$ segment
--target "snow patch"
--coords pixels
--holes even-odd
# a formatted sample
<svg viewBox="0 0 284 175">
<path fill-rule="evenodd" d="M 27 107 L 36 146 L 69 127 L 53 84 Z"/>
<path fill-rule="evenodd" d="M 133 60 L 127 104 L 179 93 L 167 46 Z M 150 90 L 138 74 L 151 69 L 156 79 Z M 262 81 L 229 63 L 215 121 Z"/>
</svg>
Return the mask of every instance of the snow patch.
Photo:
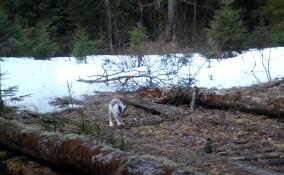
<svg viewBox="0 0 284 175">
<path fill-rule="evenodd" d="M 115 90 L 103 84 L 89 84 L 76 81 L 81 78 L 88 79 L 93 75 L 99 75 L 103 73 L 102 65 L 105 59 L 118 59 L 127 58 L 127 55 L 100 55 L 96 56 L 87 56 L 87 64 L 82 63 L 78 63 L 74 57 L 59 57 L 44 61 L 42 60 L 35 60 L 28 58 L 5 58 L 0 63 L 2 72 L 8 72 L 7 79 L 3 82 L 3 86 L 8 86 L 19 85 L 19 90 L 17 95 L 22 95 L 31 94 L 31 96 L 16 104 L 23 109 L 34 110 L 40 112 L 50 112 L 55 109 L 47 103 L 54 97 L 62 97 L 68 95 L 67 86 L 67 82 L 72 85 L 72 97 L 81 99 L 83 94 L 92 94 L 97 91 L 111 91 Z M 267 75 L 268 59 L 269 61 L 271 79 L 284 77 L 284 47 L 277 48 L 268 48 L 260 51 L 256 49 L 252 49 L 233 58 L 218 60 L 209 60 L 198 54 L 193 54 L 191 64 L 183 67 L 180 72 L 180 77 L 185 77 L 190 74 L 197 80 L 196 85 L 200 87 L 205 87 L 210 88 L 214 87 L 219 88 L 229 88 L 235 86 L 246 86 L 257 83 L 267 81 Z M 162 58 L 166 56 L 152 55 L 148 56 L 154 69 L 153 72 L 159 72 Z M 135 69 L 129 69 L 127 75 L 134 75 L 138 72 L 147 72 L 146 66 Z M 174 56 L 181 56 L 184 54 L 171 55 Z M 118 74 L 121 76 L 126 74 Z"/>
</svg>

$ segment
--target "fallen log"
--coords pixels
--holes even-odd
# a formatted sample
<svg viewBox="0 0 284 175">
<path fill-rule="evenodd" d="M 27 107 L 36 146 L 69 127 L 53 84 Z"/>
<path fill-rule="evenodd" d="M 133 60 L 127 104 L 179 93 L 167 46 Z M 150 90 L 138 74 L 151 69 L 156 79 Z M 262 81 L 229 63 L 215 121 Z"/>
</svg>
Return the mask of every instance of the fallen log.
<svg viewBox="0 0 284 175">
<path fill-rule="evenodd" d="M 182 111 L 175 107 L 170 105 L 160 104 L 156 103 L 152 101 L 140 98 L 137 98 L 133 99 L 123 99 L 123 102 L 128 105 L 131 105 L 137 108 L 140 108 L 151 113 L 155 115 L 160 115 L 165 118 L 170 119 L 176 119 L 181 118 L 188 114 L 188 112 L 186 112 Z"/>
<path fill-rule="evenodd" d="M 98 175 L 103 174 L 130 175 L 135 174 L 135 175 L 144 174 L 150 175 L 159 174 L 185 174 L 185 172 L 178 170 L 176 163 L 172 165 L 163 159 L 154 158 L 150 156 L 146 156 L 140 157 L 127 152 L 123 152 L 105 145 L 98 145 L 96 142 L 85 137 L 72 134 L 67 135 L 63 135 L 59 133 L 41 131 L 39 128 L 31 128 L 28 126 L 15 121 L 11 121 L 0 118 L 0 144 L 14 150 L 36 159 L 43 161 L 56 166 L 73 167 L 87 174 L 94 174 Z"/>
<path fill-rule="evenodd" d="M 263 160 L 259 162 L 262 164 L 272 166 L 283 166 L 284 164 L 284 158 L 279 158 L 277 159 L 273 159 Z"/>
<path fill-rule="evenodd" d="M 226 89 L 221 89 L 219 90 L 215 89 L 197 88 L 196 104 L 214 108 L 229 109 L 237 110 L 257 114 L 266 115 L 283 118 L 284 116 L 284 80 L 277 80 L 277 81 L 265 83 L 265 84 L 256 85 L 249 87 L 245 87 Z M 187 88 L 187 89 L 180 90 L 175 93 L 172 92 L 171 95 L 159 100 L 159 102 L 164 103 L 174 103 L 178 98 L 180 104 L 190 104 L 191 99 L 193 90 Z M 182 101 L 179 100 L 182 99 Z"/>
<path fill-rule="evenodd" d="M 3 171 L 7 171 L 7 174 L 24 175 L 64 175 L 62 174 L 56 173 L 51 170 L 51 169 L 40 164 L 34 161 L 29 161 L 24 159 L 26 158 L 18 157 L 16 157 L 5 161 L 5 169 L 7 169 Z"/>
<path fill-rule="evenodd" d="M 231 164 L 239 169 L 240 169 L 249 173 L 257 175 L 284 175 L 281 173 L 275 172 L 263 169 L 259 167 L 251 165 L 245 162 L 234 160 L 235 161 L 231 161 Z"/>
<path fill-rule="evenodd" d="M 0 148 L 0 174 L 3 175 L 29 175 L 64 175 L 54 172 L 53 170 L 46 166 L 35 161 L 30 160 L 26 157 L 21 155 L 17 155 L 12 153 L 1 147 Z"/>
</svg>

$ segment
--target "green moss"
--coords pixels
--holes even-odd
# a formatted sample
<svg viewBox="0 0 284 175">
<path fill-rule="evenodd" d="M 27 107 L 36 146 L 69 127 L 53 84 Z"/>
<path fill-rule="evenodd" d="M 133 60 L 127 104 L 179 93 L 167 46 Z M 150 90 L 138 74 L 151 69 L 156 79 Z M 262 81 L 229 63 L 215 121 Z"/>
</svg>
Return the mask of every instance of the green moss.
<svg viewBox="0 0 284 175">
<path fill-rule="evenodd" d="M 80 136 L 76 134 L 67 134 L 63 136 L 63 140 L 67 140 L 80 139 L 84 139 L 85 137 L 84 136 Z"/>
<path fill-rule="evenodd" d="M 6 163 L 7 169 L 10 175 L 11 174 L 20 174 L 21 170 L 22 172 L 23 167 L 23 163 L 22 158 L 17 157 L 15 158 L 9 159 Z"/>
<path fill-rule="evenodd" d="M 1 150 L 0 151 L 0 161 L 3 160 L 5 160 L 9 158 L 10 156 L 10 155 L 7 151 Z"/>
<path fill-rule="evenodd" d="M 206 142 L 203 149 L 205 153 L 213 153 L 214 151 L 214 146 L 212 142 L 211 138 L 207 138 L 206 141 Z"/>
<path fill-rule="evenodd" d="M 47 137 L 53 136 L 57 136 L 58 134 L 54 132 L 46 132 L 48 131 L 41 133 L 41 136 L 49 136 Z"/>
</svg>

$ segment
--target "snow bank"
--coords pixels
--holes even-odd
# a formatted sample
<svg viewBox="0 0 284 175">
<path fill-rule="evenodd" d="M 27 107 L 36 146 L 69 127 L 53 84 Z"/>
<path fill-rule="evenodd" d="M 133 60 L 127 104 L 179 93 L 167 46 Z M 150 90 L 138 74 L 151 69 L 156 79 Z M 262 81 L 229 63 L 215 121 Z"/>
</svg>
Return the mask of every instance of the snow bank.
<svg viewBox="0 0 284 175">
<path fill-rule="evenodd" d="M 258 83 L 262 83 L 268 81 L 266 70 L 270 66 L 270 74 L 272 79 L 284 77 L 284 50 L 283 46 L 278 48 L 271 48 L 265 49 L 261 51 L 254 49 L 239 55 L 233 58 L 218 60 L 213 60 L 209 61 L 201 57 L 197 54 L 195 55 L 196 59 L 194 59 L 191 69 L 193 74 L 197 72 L 196 78 L 198 81 L 195 85 L 209 88 L 213 87 L 220 88 L 229 88 L 235 86 L 247 86 Z M 202 67 L 200 71 L 197 70 Z M 270 64 L 268 67 L 268 63 Z"/>
<path fill-rule="evenodd" d="M 103 73 L 102 65 L 105 58 L 116 59 L 126 58 L 128 56 L 119 56 L 101 55 L 99 56 L 89 56 L 87 59 L 87 64 L 77 62 L 75 58 L 71 57 L 67 57 L 53 58 L 47 61 L 39 60 L 34 60 L 26 58 L 2 58 L 1 67 L 2 72 L 8 71 L 7 80 L 3 81 L 4 86 L 8 86 L 19 85 L 18 95 L 22 95 L 31 94 L 31 96 L 26 98 L 22 102 L 18 102 L 16 105 L 22 108 L 42 112 L 49 112 L 55 109 L 47 103 L 54 97 L 62 97 L 68 95 L 67 88 L 67 80 L 72 86 L 72 95 L 76 98 L 81 98 L 83 94 L 92 94 L 96 91 L 110 91 L 115 90 L 102 84 L 92 85 L 76 81 L 80 78 L 88 79 L 93 75 L 98 75 Z M 246 86 L 257 83 L 267 81 L 267 76 L 268 60 L 270 60 L 269 64 L 271 79 L 284 77 L 284 47 L 265 49 L 261 51 L 253 49 L 237 56 L 233 58 L 220 60 L 208 60 L 198 54 L 194 54 L 192 58 L 192 63 L 188 66 L 183 67 L 180 74 L 181 77 L 191 75 L 197 80 L 196 85 L 209 88 L 213 87 L 220 88 L 227 88 L 235 86 Z M 159 71 L 160 67 L 160 62 L 156 62 L 163 57 L 156 55 L 148 55 L 156 70 Z M 141 67 L 139 71 L 145 71 L 145 67 Z"/>
</svg>

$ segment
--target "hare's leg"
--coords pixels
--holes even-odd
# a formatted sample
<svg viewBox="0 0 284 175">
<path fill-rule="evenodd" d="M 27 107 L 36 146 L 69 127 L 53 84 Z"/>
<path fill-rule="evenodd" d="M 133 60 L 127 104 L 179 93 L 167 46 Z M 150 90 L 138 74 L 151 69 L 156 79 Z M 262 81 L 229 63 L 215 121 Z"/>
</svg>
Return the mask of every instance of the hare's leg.
<svg viewBox="0 0 284 175">
<path fill-rule="evenodd" d="M 109 126 L 113 126 L 112 119 L 112 112 L 109 112 Z"/>
<path fill-rule="evenodd" d="M 118 113 L 115 113 L 114 117 L 117 123 L 117 125 L 122 125 L 125 123 L 123 123 L 121 118 Z"/>
</svg>

